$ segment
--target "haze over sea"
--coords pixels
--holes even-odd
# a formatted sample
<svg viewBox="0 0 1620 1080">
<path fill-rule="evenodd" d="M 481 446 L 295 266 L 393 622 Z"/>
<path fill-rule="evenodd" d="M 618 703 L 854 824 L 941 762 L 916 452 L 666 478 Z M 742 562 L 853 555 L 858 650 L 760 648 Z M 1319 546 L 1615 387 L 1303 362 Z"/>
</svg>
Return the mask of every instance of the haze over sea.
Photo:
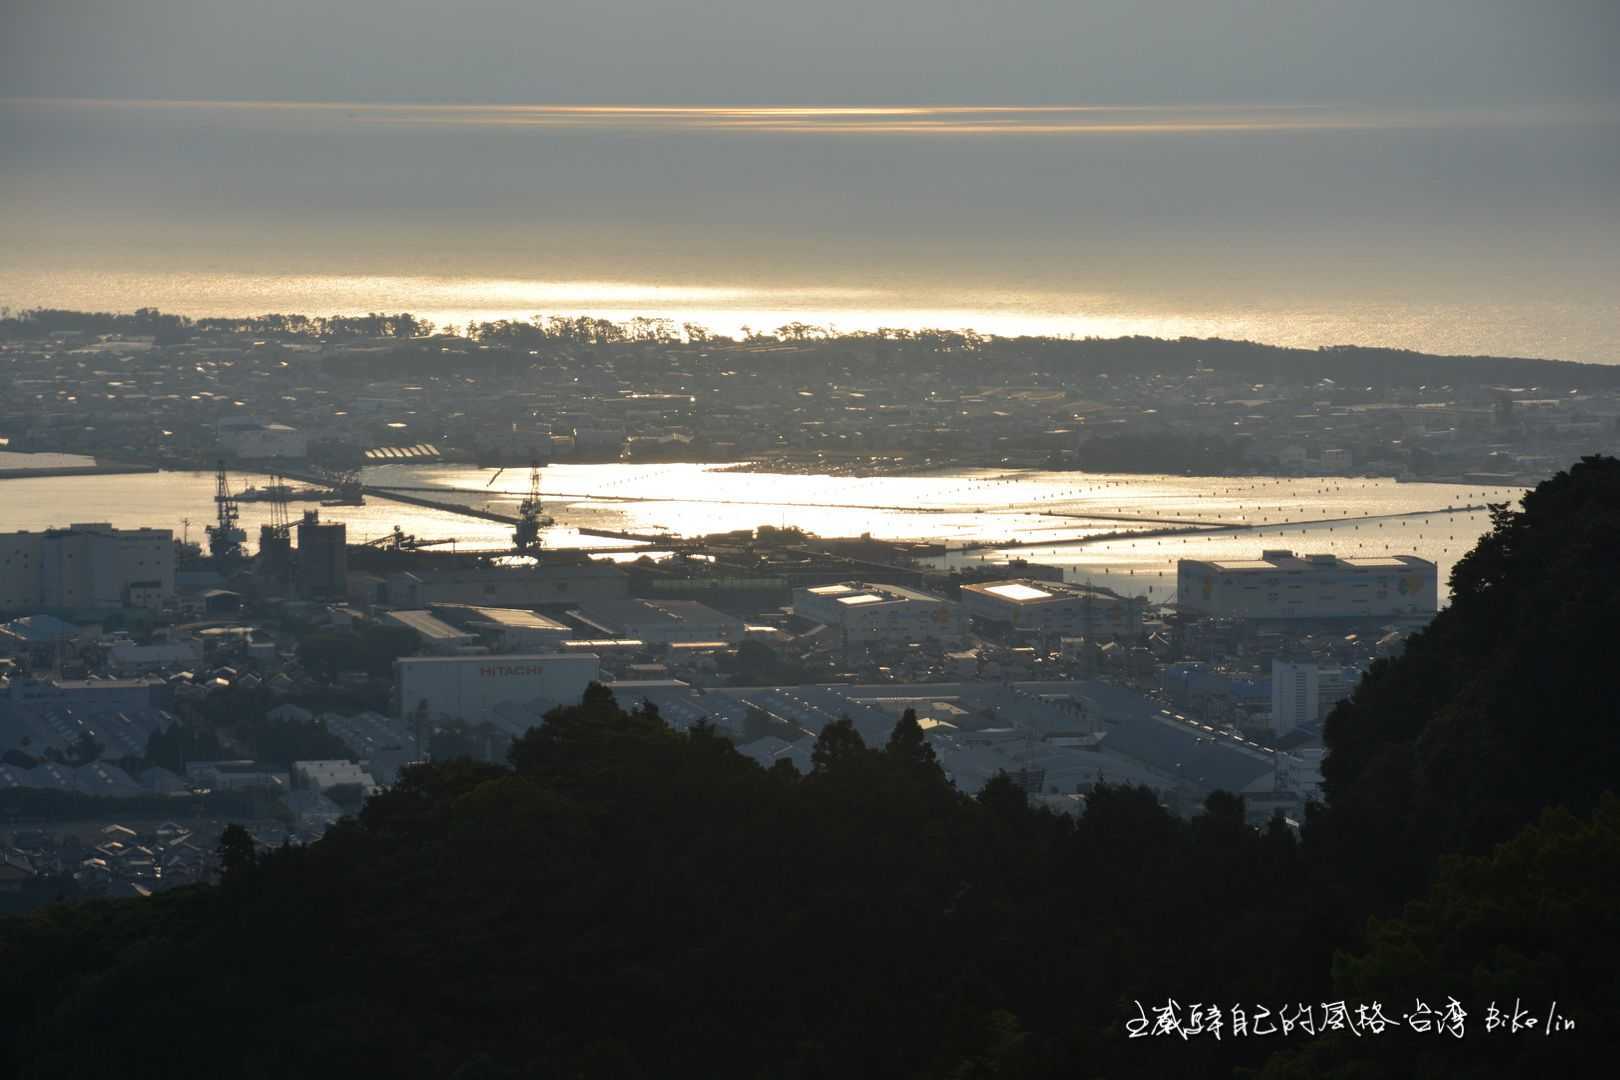
<svg viewBox="0 0 1620 1080">
<path fill-rule="evenodd" d="M 126 310 L 148 305 L 189 315 L 409 311 L 443 325 L 545 314 L 663 317 L 732 333 L 802 321 L 847 330 L 938 325 L 1001 334 L 1219 336 L 1301 346 L 1352 343 L 1438 352 L 1620 361 L 1620 125 L 1612 108 L 1558 104 L 1484 107 L 1329 106 L 759 107 L 443 105 L 11 98 L 1 102 L 0 175 L 0 305 Z"/>
</svg>

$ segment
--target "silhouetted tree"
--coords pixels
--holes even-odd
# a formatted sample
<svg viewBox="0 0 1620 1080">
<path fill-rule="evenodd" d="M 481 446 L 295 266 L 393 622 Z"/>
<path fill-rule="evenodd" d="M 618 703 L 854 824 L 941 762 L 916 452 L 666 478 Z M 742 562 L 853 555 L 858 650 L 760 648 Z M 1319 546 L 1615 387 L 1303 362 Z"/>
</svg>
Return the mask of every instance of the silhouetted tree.
<svg viewBox="0 0 1620 1080">
<path fill-rule="evenodd" d="M 1453 570 L 1451 604 L 1409 640 L 1400 658 L 1376 662 L 1350 697 L 1330 713 L 1323 728 L 1329 752 L 1323 766 L 1328 809 L 1312 823 L 1317 848 L 1334 852 L 1323 864 L 1338 867 L 1343 885 L 1377 910 L 1388 911 L 1423 888 L 1441 852 L 1482 852 L 1531 821 L 1548 805 L 1564 803 L 1579 812 L 1589 811 L 1620 772 L 1615 698 L 1586 675 L 1608 667 L 1614 613 L 1620 601 L 1620 482 L 1620 460 L 1590 456 L 1525 495 L 1522 510 L 1493 506 L 1492 529 Z"/>
<path fill-rule="evenodd" d="M 907 708 L 893 730 L 884 749 L 884 754 L 907 774 L 927 780 L 943 780 L 943 773 L 933 749 L 928 742 L 918 721 L 915 709 Z"/>
<path fill-rule="evenodd" d="M 812 772 L 819 774 L 830 773 L 856 764 L 865 759 L 867 752 L 865 744 L 849 717 L 843 716 L 825 726 L 818 735 L 812 750 Z"/>
<path fill-rule="evenodd" d="M 218 843 L 217 852 L 223 881 L 229 885 L 239 884 L 251 873 L 257 862 L 256 850 L 253 838 L 242 826 L 232 823 L 225 828 Z"/>
</svg>

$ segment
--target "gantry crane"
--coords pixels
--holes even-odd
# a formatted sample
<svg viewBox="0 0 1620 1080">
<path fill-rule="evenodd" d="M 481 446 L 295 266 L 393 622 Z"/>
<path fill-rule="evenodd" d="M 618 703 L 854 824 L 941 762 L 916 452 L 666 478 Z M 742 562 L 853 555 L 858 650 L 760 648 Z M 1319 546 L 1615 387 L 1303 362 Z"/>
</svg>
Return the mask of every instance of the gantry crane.
<svg viewBox="0 0 1620 1080">
<path fill-rule="evenodd" d="M 237 502 L 230 491 L 224 460 L 219 460 L 216 473 L 216 524 L 205 528 L 209 538 L 210 553 L 218 564 L 229 564 L 239 561 L 242 555 L 242 544 L 247 535 L 238 525 L 239 512 Z"/>
<path fill-rule="evenodd" d="M 513 532 L 514 546 L 519 554 L 532 555 L 538 554 L 541 546 L 540 533 L 541 528 L 552 524 L 552 519 L 542 514 L 540 467 L 538 454 L 531 454 L 529 493 L 519 505 L 519 520 Z"/>
</svg>

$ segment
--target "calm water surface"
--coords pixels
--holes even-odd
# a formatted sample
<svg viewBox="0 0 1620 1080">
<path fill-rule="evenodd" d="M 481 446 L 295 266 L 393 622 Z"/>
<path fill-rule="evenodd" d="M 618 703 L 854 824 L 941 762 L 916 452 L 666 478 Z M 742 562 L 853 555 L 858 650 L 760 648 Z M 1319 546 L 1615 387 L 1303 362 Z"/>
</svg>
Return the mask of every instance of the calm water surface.
<svg viewBox="0 0 1620 1080">
<path fill-rule="evenodd" d="M 1004 334 L 1218 336 L 1308 347 L 1346 342 L 1441 352 L 1620 362 L 1620 113 L 1595 107 L 1458 110 L 1260 107 L 754 109 L 422 106 L 340 103 L 0 101 L 0 306 L 128 310 L 149 305 L 189 315 L 328 314 L 410 311 L 444 325 L 546 314 L 695 321 L 727 334 L 802 321 L 846 330 L 931 326 Z"/>
<path fill-rule="evenodd" d="M 1407 484 L 1368 478 L 1212 478 L 967 469 L 922 476 L 864 478 L 727 472 L 722 466 L 691 464 L 641 465 L 553 465 L 542 472 L 547 510 L 558 522 L 543 535 L 547 546 L 623 549 L 624 541 L 580 535 L 579 527 L 655 535 L 695 535 L 768 525 L 795 526 L 820 535 L 926 540 L 954 546 L 941 563 L 1001 562 L 1013 555 L 1065 567 L 1071 580 L 1088 580 L 1130 593 L 1168 600 L 1177 558 L 1254 558 L 1264 547 L 1352 555 L 1407 553 L 1431 559 L 1440 566 L 1442 598 L 1451 566 L 1490 527 L 1487 513 L 1460 509 L 1490 502 L 1516 502 L 1523 489 L 1440 484 Z M 0 480 L 0 530 L 41 529 L 80 520 L 168 528 L 200 542 L 213 515 L 214 474 L 181 472 L 142 475 Z M 347 522 L 352 543 L 383 537 L 396 526 L 423 539 L 453 539 L 457 550 L 501 550 L 510 545 L 509 526 L 372 497 L 364 507 L 319 508 L 323 519 Z M 525 470 L 490 471 L 450 466 L 383 465 L 364 470 L 369 484 L 440 489 L 428 496 L 514 515 L 528 487 Z M 240 514 L 252 548 L 270 511 L 266 503 L 244 502 Z M 1135 533 L 1169 526 L 1234 526 L 1211 535 L 1143 537 Z M 266 480 L 260 475 L 232 474 L 235 489 Z M 293 503 L 292 515 L 317 503 Z"/>
</svg>

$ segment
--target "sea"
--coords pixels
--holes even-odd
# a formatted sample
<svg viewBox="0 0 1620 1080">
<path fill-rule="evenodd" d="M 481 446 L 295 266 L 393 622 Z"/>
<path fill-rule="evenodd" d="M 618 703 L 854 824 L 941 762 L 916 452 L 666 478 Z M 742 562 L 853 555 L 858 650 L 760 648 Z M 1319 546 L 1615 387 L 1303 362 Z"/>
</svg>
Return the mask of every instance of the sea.
<svg viewBox="0 0 1620 1080">
<path fill-rule="evenodd" d="M 1434 352 L 1620 363 L 1620 116 L 1598 108 L 1447 110 L 1302 107 L 671 107 L 0 99 L 0 308 L 158 309 L 190 316 L 407 312 L 461 332 L 470 323 L 554 315 L 666 319 L 734 336 L 800 322 L 839 331 L 931 327 L 1004 335 L 1219 337 L 1290 346 L 1371 345 Z"/>
</svg>

